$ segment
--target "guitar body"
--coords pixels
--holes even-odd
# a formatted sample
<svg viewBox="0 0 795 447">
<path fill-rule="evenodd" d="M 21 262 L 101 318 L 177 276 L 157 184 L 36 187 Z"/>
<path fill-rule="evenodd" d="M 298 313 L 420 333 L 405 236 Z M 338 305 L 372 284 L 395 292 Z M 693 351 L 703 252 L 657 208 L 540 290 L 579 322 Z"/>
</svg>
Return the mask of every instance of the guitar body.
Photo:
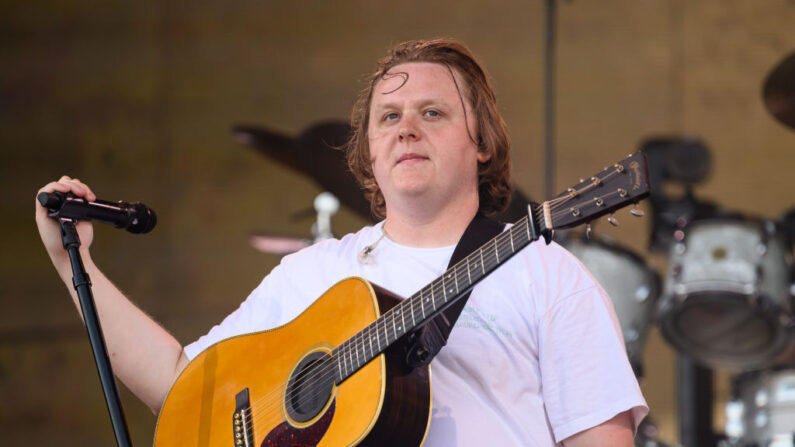
<svg viewBox="0 0 795 447">
<path fill-rule="evenodd" d="M 154 444 L 158 447 L 175 446 L 311 446 L 388 445 L 413 446 L 423 442 L 430 418 L 431 396 L 429 366 L 411 369 L 404 366 L 405 351 L 400 342 L 394 344 L 341 383 L 330 388 L 328 397 L 322 393 L 314 409 L 303 421 L 288 410 L 288 382 L 299 373 L 301 360 L 326 354 L 375 320 L 383 313 L 402 300 L 360 278 L 348 278 L 335 285 L 293 321 L 275 329 L 226 339 L 208 348 L 191 361 L 172 386 L 159 415 Z M 243 412 L 242 424 L 235 425 L 233 415 L 239 410 L 243 397 L 250 400 L 250 412 Z"/>
</svg>

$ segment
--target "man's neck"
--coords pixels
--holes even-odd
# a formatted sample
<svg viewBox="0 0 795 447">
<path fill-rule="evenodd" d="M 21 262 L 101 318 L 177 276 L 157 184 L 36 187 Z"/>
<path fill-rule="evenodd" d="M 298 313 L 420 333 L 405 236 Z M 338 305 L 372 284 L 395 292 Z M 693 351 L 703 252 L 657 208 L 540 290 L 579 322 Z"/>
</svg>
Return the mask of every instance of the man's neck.
<svg viewBox="0 0 795 447">
<path fill-rule="evenodd" d="M 422 248 L 433 248 L 453 245 L 457 243 L 478 210 L 479 202 L 475 200 L 455 206 L 434 209 L 421 207 L 416 207 L 410 210 L 393 208 L 391 213 L 388 207 L 384 228 L 385 234 L 393 241 L 406 246 Z"/>
</svg>

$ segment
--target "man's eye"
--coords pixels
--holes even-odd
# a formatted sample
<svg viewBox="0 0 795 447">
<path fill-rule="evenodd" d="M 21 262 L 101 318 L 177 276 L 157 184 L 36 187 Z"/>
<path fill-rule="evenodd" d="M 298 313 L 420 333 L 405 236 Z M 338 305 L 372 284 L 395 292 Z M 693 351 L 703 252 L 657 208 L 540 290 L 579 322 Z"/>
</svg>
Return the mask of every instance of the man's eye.
<svg viewBox="0 0 795 447">
<path fill-rule="evenodd" d="M 436 117 L 440 116 L 440 113 L 438 111 L 434 110 L 429 110 L 425 112 L 426 115 L 432 117 Z"/>
<path fill-rule="evenodd" d="M 390 120 L 394 120 L 398 118 L 398 114 L 393 112 L 394 113 L 389 113 L 384 116 L 384 120 L 386 121 Z"/>
</svg>

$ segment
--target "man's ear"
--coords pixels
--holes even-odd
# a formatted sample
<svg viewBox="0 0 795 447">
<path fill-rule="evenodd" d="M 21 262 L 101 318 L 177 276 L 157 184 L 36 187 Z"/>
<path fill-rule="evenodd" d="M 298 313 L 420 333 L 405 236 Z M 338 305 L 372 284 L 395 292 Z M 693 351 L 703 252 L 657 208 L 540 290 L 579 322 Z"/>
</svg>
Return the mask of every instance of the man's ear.
<svg viewBox="0 0 795 447">
<path fill-rule="evenodd" d="M 477 159 L 479 163 L 485 163 L 490 160 L 492 156 L 490 152 L 486 151 L 482 151 L 478 150 L 477 153 Z"/>
</svg>

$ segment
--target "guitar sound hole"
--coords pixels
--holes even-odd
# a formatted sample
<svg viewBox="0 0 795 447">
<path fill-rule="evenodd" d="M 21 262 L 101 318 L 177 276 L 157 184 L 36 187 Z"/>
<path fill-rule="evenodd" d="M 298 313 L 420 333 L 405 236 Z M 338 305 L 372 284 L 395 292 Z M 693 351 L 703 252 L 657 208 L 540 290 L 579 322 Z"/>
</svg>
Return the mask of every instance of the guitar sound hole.
<svg viewBox="0 0 795 447">
<path fill-rule="evenodd" d="M 285 394 L 285 405 L 289 416 L 295 421 L 299 423 L 307 422 L 317 416 L 323 409 L 331 397 L 334 383 L 334 371 L 330 368 L 331 358 L 326 352 L 313 352 L 303 359 L 290 377 Z"/>
</svg>

